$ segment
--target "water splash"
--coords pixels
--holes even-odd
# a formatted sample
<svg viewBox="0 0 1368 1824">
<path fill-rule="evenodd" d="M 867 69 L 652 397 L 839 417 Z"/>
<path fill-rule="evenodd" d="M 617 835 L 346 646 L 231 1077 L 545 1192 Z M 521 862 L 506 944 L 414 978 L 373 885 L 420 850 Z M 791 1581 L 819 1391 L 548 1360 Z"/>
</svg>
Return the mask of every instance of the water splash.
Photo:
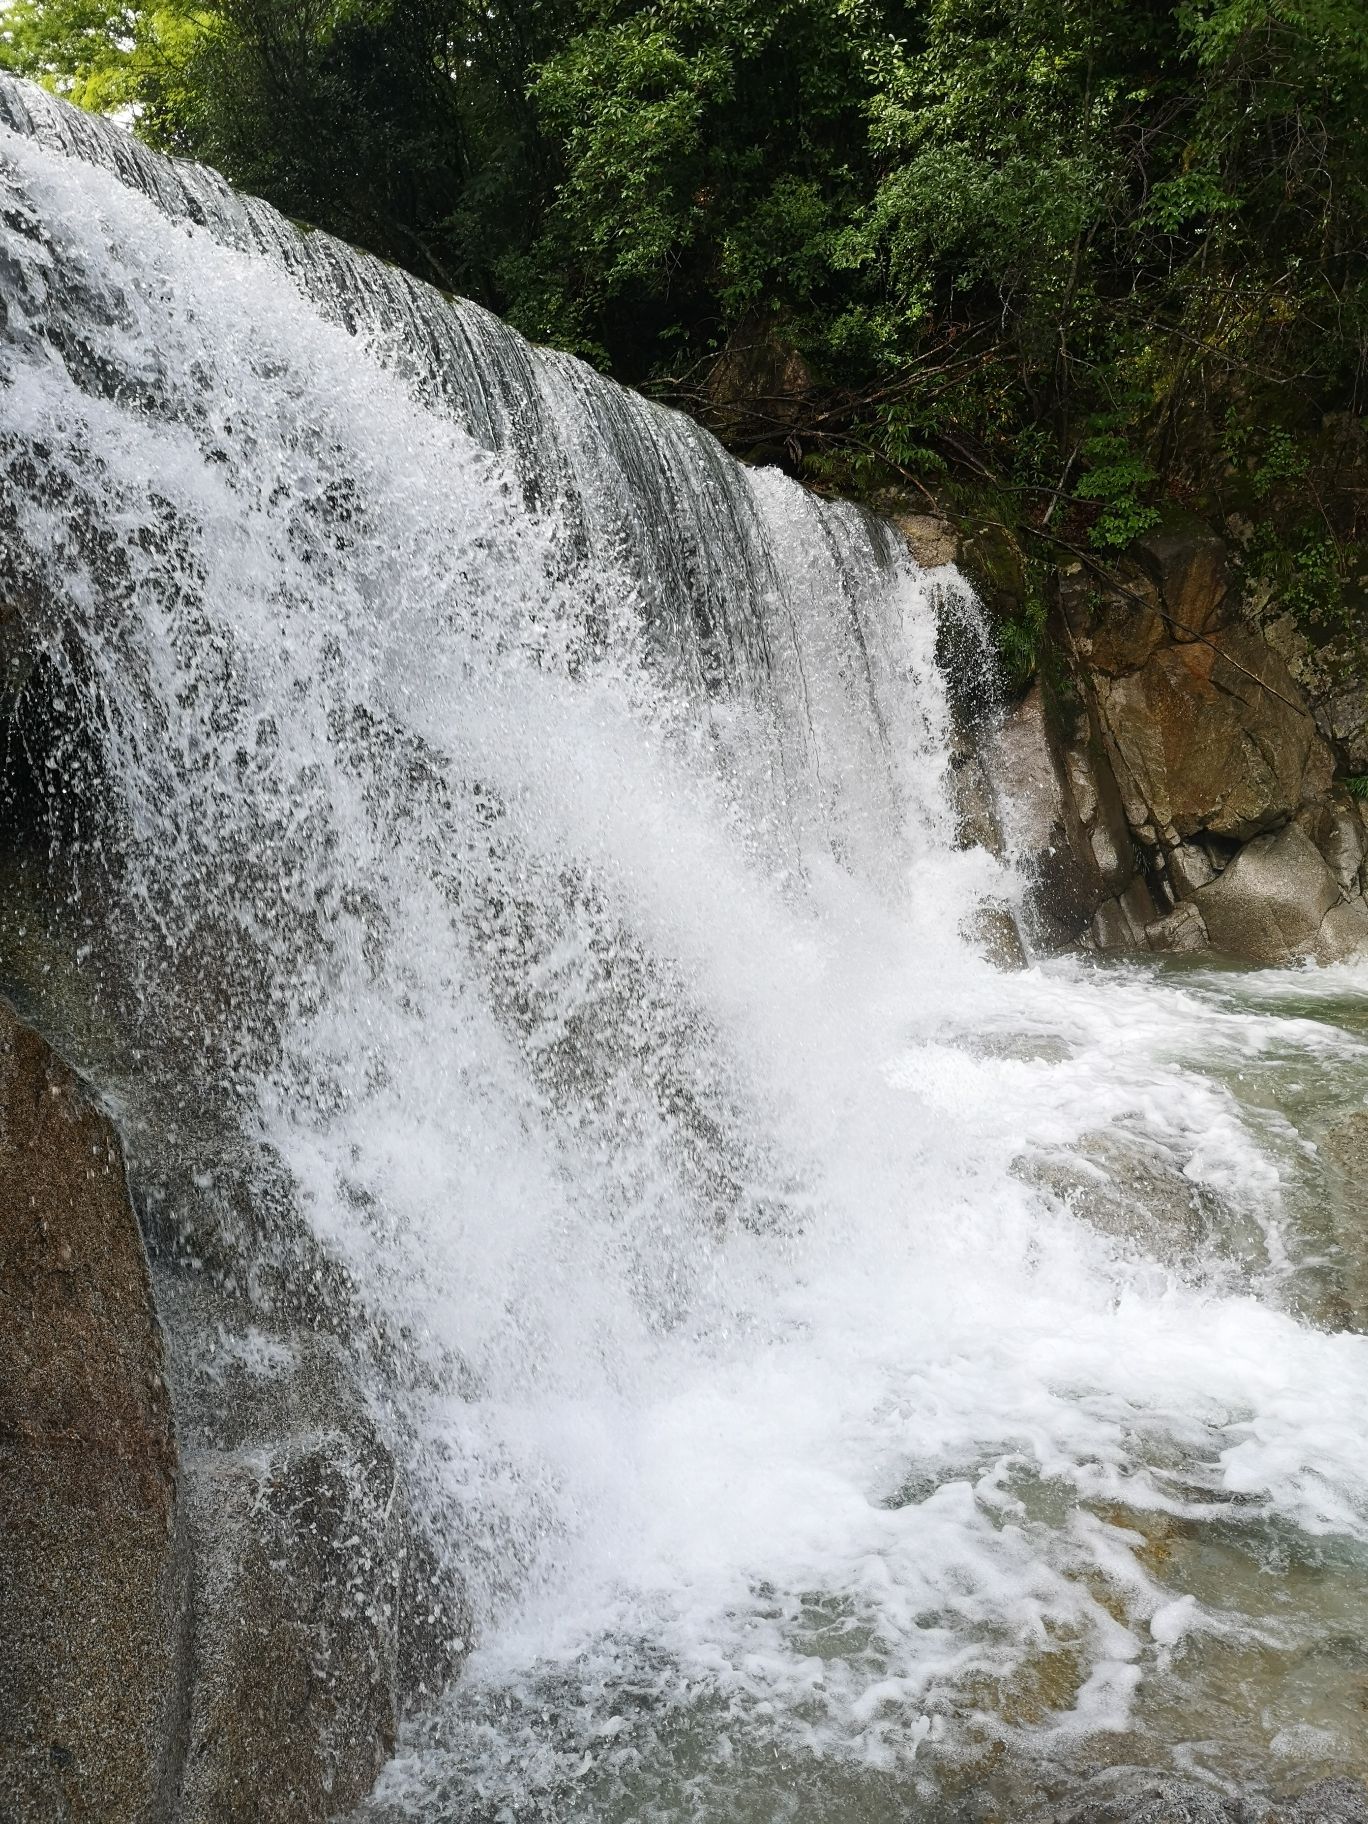
<svg viewBox="0 0 1368 1824">
<path fill-rule="evenodd" d="M 180 1120 L 224 1123 L 279 1161 L 294 1221 L 258 1231 L 236 1271 L 262 1301 L 330 1288 L 425 1480 L 431 1524 L 470 1582 L 480 1645 L 464 1679 L 394 1767 L 378 1802 L 408 1816 L 766 1817 L 896 1816 L 922 1770 L 983 1781 L 1004 1745 L 1070 1765 L 1154 1757 L 1185 1713 L 1211 1734 L 1193 1763 L 1229 1777 L 1272 1750 L 1272 1724 L 1234 1742 L 1215 1658 L 1305 1654 L 1319 1623 L 1263 1612 L 1235 1571 L 1213 1583 L 1181 1541 L 1219 1539 L 1239 1565 L 1331 1555 L 1342 1607 L 1362 1602 L 1368 1491 L 1359 1443 L 1366 1347 L 1294 1315 L 1312 1234 L 1296 1188 L 1308 1154 L 1298 1120 L 1240 1085 L 1320 1072 L 1362 1103 L 1368 1050 L 1334 1003 L 1288 1010 L 1272 988 L 1064 965 L 1001 976 L 966 937 L 981 899 L 1009 884 L 991 857 L 955 847 L 940 619 L 968 611 L 952 580 L 917 574 L 886 527 L 736 464 L 696 428 L 433 292 L 29 90 L 1 82 L 5 588 L 35 632 L 38 667 L 19 716 L 59 714 L 42 765 L 79 770 L 80 843 L 102 885 L 97 963 L 121 979 L 143 1073 Z M 1315 1765 L 1355 1765 L 1353 1735 L 1320 1715 Z M 1183 1243 L 1164 1256 L 1129 1221 L 1143 1205 Z"/>
</svg>

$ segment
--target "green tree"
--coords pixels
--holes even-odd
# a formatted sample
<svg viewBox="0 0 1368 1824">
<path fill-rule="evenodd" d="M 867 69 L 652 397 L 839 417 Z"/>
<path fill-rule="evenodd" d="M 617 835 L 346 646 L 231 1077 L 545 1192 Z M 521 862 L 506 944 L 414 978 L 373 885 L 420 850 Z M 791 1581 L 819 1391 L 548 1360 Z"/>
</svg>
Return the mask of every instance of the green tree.
<svg viewBox="0 0 1368 1824">
<path fill-rule="evenodd" d="M 11 0 L 0 36 L 0 60 L 95 108 L 125 110 L 150 143 L 207 160 L 278 205 L 506 313 L 521 327 L 698 410 L 744 451 L 763 450 L 845 489 L 924 479 L 997 490 L 1002 513 L 1114 546 L 1148 521 L 1164 491 L 1256 509 L 1289 552 L 1328 546 L 1343 571 L 1359 513 L 1348 485 L 1329 487 L 1324 424 L 1361 411 L 1368 364 L 1368 38 L 1360 0 L 906 0 L 182 0 L 122 7 L 81 0 Z"/>
</svg>

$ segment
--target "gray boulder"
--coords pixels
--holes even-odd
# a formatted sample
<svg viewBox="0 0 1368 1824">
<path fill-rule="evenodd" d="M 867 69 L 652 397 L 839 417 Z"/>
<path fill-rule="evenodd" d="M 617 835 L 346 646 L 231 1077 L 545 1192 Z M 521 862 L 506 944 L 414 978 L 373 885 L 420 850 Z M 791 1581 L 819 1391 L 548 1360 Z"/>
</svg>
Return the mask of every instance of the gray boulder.
<svg viewBox="0 0 1368 1824">
<path fill-rule="evenodd" d="M 1310 955 L 1320 963 L 1331 964 L 1368 954 L 1368 901 L 1360 896 L 1330 908 L 1311 947 Z"/>
<path fill-rule="evenodd" d="M 1197 952 L 1208 948 L 1209 934 L 1200 909 L 1189 901 L 1179 905 L 1171 913 L 1147 926 L 1145 934 L 1150 949 L 1157 952 L 1176 954 Z"/>
<path fill-rule="evenodd" d="M 1247 843 L 1218 877 L 1194 896 L 1215 948 L 1257 963 L 1274 965 L 1312 954 L 1326 917 L 1340 902 L 1340 888 L 1323 858 L 1299 826 L 1290 823 L 1280 830 Z"/>
<path fill-rule="evenodd" d="M 1304 813 L 1300 819 L 1308 835 L 1323 856 L 1343 891 L 1351 895 L 1357 890 L 1368 850 L 1368 837 L 1357 805 L 1348 792 L 1341 787 Z"/>
</svg>

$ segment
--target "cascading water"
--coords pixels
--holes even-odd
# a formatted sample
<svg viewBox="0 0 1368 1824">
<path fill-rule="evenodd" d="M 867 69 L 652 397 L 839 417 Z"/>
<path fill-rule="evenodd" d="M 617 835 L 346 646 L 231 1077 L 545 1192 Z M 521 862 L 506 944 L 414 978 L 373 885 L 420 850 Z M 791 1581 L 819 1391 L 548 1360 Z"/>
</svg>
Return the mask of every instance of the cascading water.
<svg viewBox="0 0 1368 1824">
<path fill-rule="evenodd" d="M 6 588 L 39 630 L 41 679 L 83 731 L 48 760 L 82 770 L 83 904 L 101 901 L 89 962 L 135 1036 L 128 1054 L 178 1122 L 210 1121 L 279 1161 L 310 1246 L 266 1224 L 231 1271 L 263 1301 L 327 1278 L 424 1489 L 431 1532 L 468 1583 L 477 1649 L 436 1712 L 415 1726 L 373 1804 L 387 1818 L 895 1819 L 936 1794 L 1013 1789 L 1018 1818 L 1055 1775 L 1173 1762 L 1219 1782 L 1362 1768 L 1361 1677 L 1343 1646 L 1368 1619 L 1368 1347 L 1315 1324 L 1317 1290 L 1350 1274 L 1309 1136 L 1364 1104 L 1368 1050 L 1351 969 L 1290 977 L 991 967 L 968 936 L 980 901 L 1010 889 L 999 863 L 954 844 L 938 622 L 971 611 L 952 578 L 918 575 L 877 522 L 730 462 L 705 434 L 459 305 L 26 88 L 0 83 Z M 1156 1259 L 1134 1242 L 1142 1204 L 1172 1244 Z"/>
</svg>

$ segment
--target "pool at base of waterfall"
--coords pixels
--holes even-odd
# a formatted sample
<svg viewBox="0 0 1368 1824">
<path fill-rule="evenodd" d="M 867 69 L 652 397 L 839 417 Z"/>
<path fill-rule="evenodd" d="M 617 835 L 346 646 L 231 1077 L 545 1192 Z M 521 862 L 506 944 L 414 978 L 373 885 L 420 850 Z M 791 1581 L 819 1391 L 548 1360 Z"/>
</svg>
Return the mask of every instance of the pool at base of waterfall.
<svg viewBox="0 0 1368 1824">
<path fill-rule="evenodd" d="M 1057 963 L 999 983 L 1000 997 L 896 1056 L 887 1076 L 1014 1134 L 1013 1181 L 1030 1185 L 1107 1284 L 1113 1319 L 1142 1299 L 1154 1323 L 1118 1324 L 1107 1347 L 1137 1356 L 1098 1362 L 1095 1300 L 1010 1311 L 993 1305 L 987 1260 L 978 1309 L 954 1316 L 967 1282 L 899 1309 L 898 1287 L 822 1371 L 854 1370 L 861 1392 L 751 1357 L 731 1385 L 679 1386 L 635 1415 L 626 1454 L 662 1453 L 680 1481 L 652 1491 L 696 1514 L 699 1473 L 740 1572 L 729 1584 L 685 1550 L 654 1564 L 654 1587 L 632 1582 L 632 1553 L 569 1540 L 540 1588 L 493 1624 L 460 1683 L 413 1724 L 361 1818 L 369 1824 L 682 1823 L 873 1824 L 1183 1817 L 1259 1819 L 1275 1801 L 1335 1775 L 1368 1782 L 1368 1535 L 1362 1498 L 1362 1405 L 1343 1401 L 1335 1365 L 1361 1375 L 1360 1334 L 1368 1325 L 1368 1002 L 1365 970 L 1250 971 L 1205 961 L 1147 966 Z M 834 1416 L 797 1478 L 755 1408 L 798 1417 L 804 1394 Z M 1279 1348 L 1321 1358 L 1325 1400 L 1278 1412 Z M 1219 1338 L 1264 1370 L 1242 1395 Z M 668 1520 L 617 1509 L 615 1527 L 670 1536 Z M 766 1463 L 776 1498 L 812 1507 L 762 1520 Z M 821 1288 L 800 1328 L 805 1352 L 819 1340 Z M 794 1557 L 822 1565 L 824 1546 L 836 1563 L 805 1584 Z M 1194 1811 L 1154 1809 L 1154 1794 L 1183 1794 Z M 1167 1326 L 1175 1309 L 1199 1320 L 1196 1337 Z M 717 1432 L 681 1422 L 680 1406 L 700 1408 Z M 949 1252 L 967 1268 L 973 1244 L 962 1236 Z M 867 1512 L 853 1524 L 832 1489 Z M 795 1344 L 767 1331 L 765 1353 Z M 1207 1378 L 1195 1358 L 1214 1342 Z"/>
</svg>

